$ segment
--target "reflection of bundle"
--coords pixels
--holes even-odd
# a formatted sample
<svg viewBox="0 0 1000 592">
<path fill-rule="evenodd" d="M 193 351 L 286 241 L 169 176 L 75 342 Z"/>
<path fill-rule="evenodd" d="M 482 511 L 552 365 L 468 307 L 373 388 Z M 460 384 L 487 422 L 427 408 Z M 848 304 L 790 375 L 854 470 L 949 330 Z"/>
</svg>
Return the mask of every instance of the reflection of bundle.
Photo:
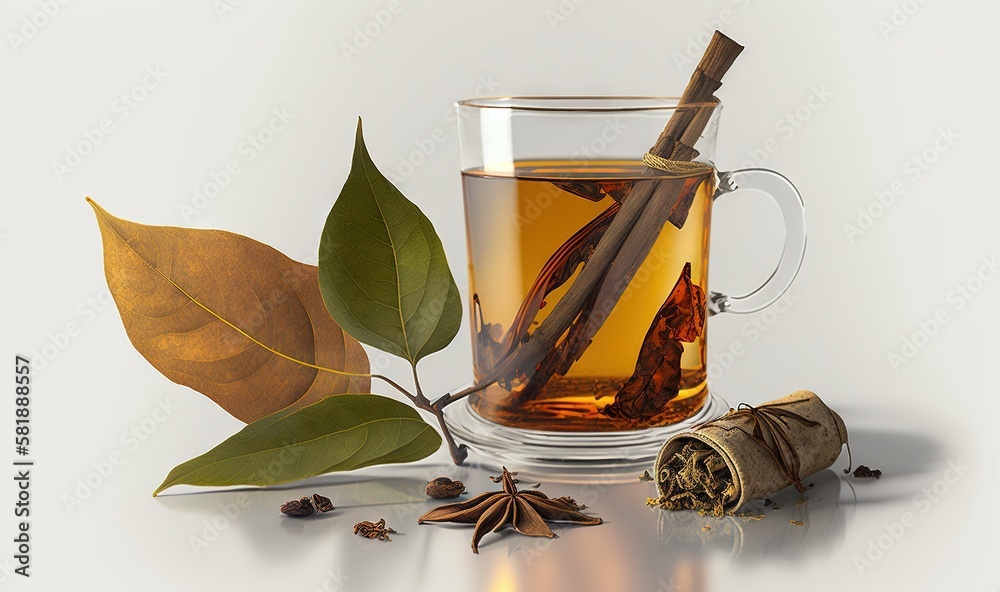
<svg viewBox="0 0 1000 592">
<path fill-rule="evenodd" d="M 812 392 L 800 391 L 757 407 L 743 406 L 722 417 L 672 437 L 661 449 L 655 464 L 655 477 L 660 498 L 650 502 L 666 509 L 692 509 L 712 511 L 718 515 L 732 512 L 749 502 L 793 484 L 800 492 L 805 491 L 801 478 L 833 465 L 847 441 L 847 431 L 842 419 Z"/>
<path fill-rule="evenodd" d="M 800 558 L 809 554 L 825 552 L 842 540 L 846 530 L 847 515 L 844 508 L 840 506 L 841 480 L 835 472 L 826 469 L 810 477 L 806 502 L 795 504 L 802 496 L 791 487 L 772 496 L 773 505 L 765 506 L 758 501 L 746 507 L 754 517 L 764 515 L 758 520 L 741 516 L 728 515 L 721 518 L 700 515 L 694 512 L 658 512 L 657 537 L 669 555 L 721 553 L 729 559 L 741 561 L 780 557 L 787 559 Z M 790 518 L 805 523 L 801 528 L 789 524 Z"/>
</svg>

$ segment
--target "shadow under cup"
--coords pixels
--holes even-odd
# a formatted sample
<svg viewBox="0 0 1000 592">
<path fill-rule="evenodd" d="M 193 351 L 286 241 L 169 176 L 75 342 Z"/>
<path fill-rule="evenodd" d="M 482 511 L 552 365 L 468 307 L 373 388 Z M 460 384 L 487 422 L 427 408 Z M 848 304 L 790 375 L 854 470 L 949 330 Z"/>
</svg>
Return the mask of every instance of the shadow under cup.
<svg viewBox="0 0 1000 592">
<path fill-rule="evenodd" d="M 668 433 L 722 413 L 729 407 L 712 399 L 706 381 L 707 331 L 679 343 L 679 385 L 675 358 L 672 373 L 650 372 L 656 365 L 657 319 L 661 319 L 669 296 L 688 268 L 691 284 L 702 291 L 701 314 L 728 311 L 745 303 L 762 308 L 781 295 L 788 283 L 772 295 L 774 278 L 787 262 L 782 261 L 771 280 L 754 293 L 736 298 L 708 291 L 708 273 L 711 215 L 720 176 L 712 164 L 721 106 L 716 104 L 678 105 L 674 98 L 549 97 L 468 100 L 458 104 L 462 172 L 469 264 L 469 296 L 476 383 L 496 377 L 494 371 L 529 339 L 544 339 L 546 353 L 535 365 L 506 373 L 453 410 L 447 417 L 456 434 L 473 448 L 497 458 L 505 449 L 531 447 L 535 438 L 542 448 L 566 446 L 550 460 L 612 460 L 607 450 L 594 456 L 581 449 L 622 445 L 612 457 L 652 457 Z M 682 196 L 683 206 L 655 221 L 647 243 L 622 258 L 628 274 L 618 283 L 603 277 L 592 291 L 572 290 L 586 265 L 600 265 L 594 254 L 630 196 L 655 190 Z M 700 166 L 672 173 L 648 167 L 642 160 L 671 117 L 700 115 L 708 122 L 694 147 Z M 615 402 L 629 381 L 646 381 L 642 414 L 617 412 Z M 580 310 L 567 330 L 553 338 L 538 331 L 563 303 L 563 310 Z M 626 442 L 643 442 L 640 451 Z"/>
</svg>

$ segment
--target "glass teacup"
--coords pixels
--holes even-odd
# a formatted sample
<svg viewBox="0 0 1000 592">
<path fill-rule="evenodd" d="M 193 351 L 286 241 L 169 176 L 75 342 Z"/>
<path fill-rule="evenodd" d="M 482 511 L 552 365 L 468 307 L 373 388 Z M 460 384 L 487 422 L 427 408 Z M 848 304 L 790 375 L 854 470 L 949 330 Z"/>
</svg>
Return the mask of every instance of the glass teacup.
<svg viewBox="0 0 1000 592">
<path fill-rule="evenodd" d="M 460 140 L 469 261 L 469 296 L 476 381 L 485 387 L 448 411 L 448 421 L 458 437 L 484 455 L 522 465 L 639 463 L 651 458 L 668 435 L 726 411 L 728 406 L 710 393 L 707 382 L 707 331 L 699 324 L 697 334 L 674 345 L 662 343 L 664 315 L 677 315 L 668 302 L 678 294 L 702 295 L 688 302 L 704 316 L 719 313 L 743 314 L 757 311 L 776 301 L 793 282 L 805 250 L 804 208 L 799 193 L 785 177 L 764 168 L 717 172 L 713 162 L 721 106 L 716 103 L 685 105 L 670 97 L 530 97 L 465 100 L 458 104 Z M 734 296 L 708 290 L 711 214 L 715 198 L 738 187 L 759 190 L 771 196 L 782 211 L 786 232 L 782 256 L 765 284 L 745 295 Z M 627 271 L 611 289 L 611 265 L 585 300 L 576 301 L 585 268 L 604 256 L 595 254 L 630 196 L 660 191 L 679 196 L 670 212 L 657 213 L 650 205 L 632 225 L 654 228 L 643 250 L 614 252 L 614 265 Z M 671 117 L 678 113 L 708 121 L 694 145 L 694 166 L 665 166 L 642 158 Z M 503 366 L 528 340 L 545 338 L 547 353 L 511 369 Z M 567 330 L 542 336 L 549 317 L 572 305 L 578 312 Z M 663 355 L 673 347 L 679 360 L 672 369 Z"/>
</svg>

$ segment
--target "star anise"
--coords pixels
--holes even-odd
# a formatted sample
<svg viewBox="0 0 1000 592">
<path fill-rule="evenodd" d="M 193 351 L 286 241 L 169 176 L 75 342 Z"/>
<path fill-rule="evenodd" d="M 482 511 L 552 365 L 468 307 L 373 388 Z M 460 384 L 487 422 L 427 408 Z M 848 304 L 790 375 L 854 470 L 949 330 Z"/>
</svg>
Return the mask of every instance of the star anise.
<svg viewBox="0 0 1000 592">
<path fill-rule="evenodd" d="M 554 534 L 546 522 L 566 522 L 587 525 L 601 524 L 603 520 L 580 513 L 584 508 L 569 497 L 551 498 L 538 490 L 518 491 L 512 474 L 505 467 L 499 479 L 503 487 L 502 491 L 484 493 L 464 502 L 445 505 L 429 511 L 418 519 L 418 523 L 431 522 L 447 522 L 476 525 L 471 546 L 474 553 L 478 553 L 478 543 L 489 531 L 498 532 L 510 524 L 518 533 L 529 536 L 554 538 Z"/>
</svg>

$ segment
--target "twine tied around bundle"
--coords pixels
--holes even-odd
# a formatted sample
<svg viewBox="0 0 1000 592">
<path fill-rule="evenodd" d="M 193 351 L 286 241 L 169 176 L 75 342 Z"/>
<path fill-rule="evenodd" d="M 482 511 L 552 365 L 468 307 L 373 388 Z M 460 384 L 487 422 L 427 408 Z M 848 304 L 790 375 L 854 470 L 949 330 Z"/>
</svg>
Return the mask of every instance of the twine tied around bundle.
<svg viewBox="0 0 1000 592">
<path fill-rule="evenodd" d="M 712 166 L 705 163 L 690 161 L 676 160 L 672 160 L 658 156 L 647 151 L 643 156 L 642 160 L 645 165 L 650 168 L 674 174 L 687 176 L 694 175 L 709 174 L 712 170 Z"/>
<path fill-rule="evenodd" d="M 787 433 L 788 421 L 792 420 L 808 427 L 815 427 L 821 424 L 781 407 L 783 403 L 766 404 L 755 407 L 742 402 L 735 410 L 731 409 L 729 413 L 720 418 L 730 420 L 743 415 L 750 417 L 750 431 L 738 426 L 721 427 L 726 431 L 737 429 L 743 432 L 768 453 L 778 467 L 788 483 L 793 485 L 801 493 L 807 489 L 801 482 L 799 475 L 801 464 L 799 456 Z M 702 425 L 709 425 L 719 420 L 714 420 Z"/>
</svg>

